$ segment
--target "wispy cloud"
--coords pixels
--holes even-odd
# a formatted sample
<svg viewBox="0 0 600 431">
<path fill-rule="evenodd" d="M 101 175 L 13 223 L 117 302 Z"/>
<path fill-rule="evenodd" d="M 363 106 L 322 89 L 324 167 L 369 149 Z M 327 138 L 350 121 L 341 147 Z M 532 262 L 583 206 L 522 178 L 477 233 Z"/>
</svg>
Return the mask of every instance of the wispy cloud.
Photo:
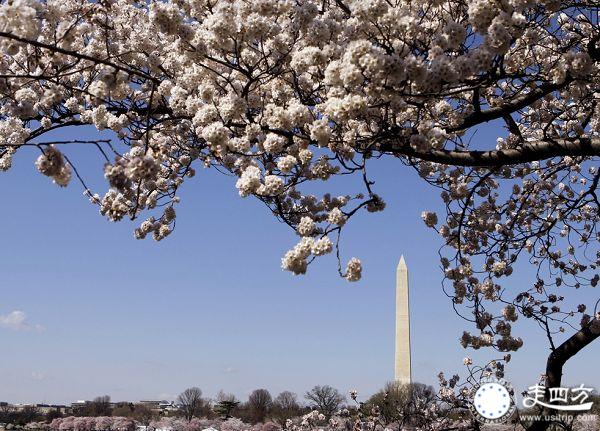
<svg viewBox="0 0 600 431">
<path fill-rule="evenodd" d="M 238 370 L 236 368 L 232 367 L 227 367 L 222 370 L 222 372 L 225 374 L 232 374 L 237 373 Z"/>
<path fill-rule="evenodd" d="M 31 377 L 33 380 L 40 381 L 44 380 L 46 377 L 47 376 L 43 373 L 34 371 L 34 372 L 31 373 Z"/>
<path fill-rule="evenodd" d="M 14 310 L 9 313 L 4 315 L 0 315 L 0 327 L 8 329 L 15 331 L 26 331 L 33 330 L 37 332 L 42 332 L 46 329 L 41 325 L 37 324 L 33 325 L 28 322 L 26 313 L 22 311 L 18 310 Z"/>
</svg>

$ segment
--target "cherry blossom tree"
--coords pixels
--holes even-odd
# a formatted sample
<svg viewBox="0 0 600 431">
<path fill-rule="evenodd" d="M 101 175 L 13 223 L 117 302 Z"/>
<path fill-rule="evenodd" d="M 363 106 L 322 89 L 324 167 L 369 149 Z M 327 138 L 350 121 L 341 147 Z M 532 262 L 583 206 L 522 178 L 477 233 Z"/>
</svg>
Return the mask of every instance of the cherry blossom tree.
<svg viewBox="0 0 600 431">
<path fill-rule="evenodd" d="M 262 427 L 262 431 L 281 431 L 281 425 L 280 427 L 277 423 L 270 421 L 265 423 L 264 423 Z"/>
<path fill-rule="evenodd" d="M 51 430 L 54 431 L 58 431 L 63 420 L 62 416 L 61 418 L 56 418 L 51 421 L 49 425 Z"/>
<path fill-rule="evenodd" d="M 173 418 L 167 417 L 163 417 L 159 420 L 155 420 L 151 421 L 149 425 L 151 429 L 158 430 L 178 430 L 178 427 L 183 426 L 183 421 Z"/>
<path fill-rule="evenodd" d="M 117 417 L 113 419 L 113 423 L 111 429 L 114 431 L 134 431 L 136 427 L 136 424 L 134 420 L 130 418 L 122 417 Z"/>
<path fill-rule="evenodd" d="M 84 417 L 78 417 L 74 419 L 73 424 L 73 431 L 92 431 L 94 428 L 95 423 L 94 418 Z"/>
<path fill-rule="evenodd" d="M 75 417 L 71 416 L 72 417 L 67 417 L 60 420 L 58 419 L 52 422 L 54 425 L 58 425 L 58 430 L 61 431 L 73 431 L 74 425 Z M 55 424 L 55 421 L 59 421 L 57 422 Z"/>
<path fill-rule="evenodd" d="M 243 422 L 243 421 L 237 418 L 229 418 L 221 423 L 219 429 L 222 431 L 248 431 L 252 426 Z"/>
<path fill-rule="evenodd" d="M 115 431 L 132 431 L 135 427 L 135 421 L 129 418 L 116 416 L 114 417 L 101 416 L 97 417 L 78 417 L 70 416 L 63 418 L 55 418 L 49 425 L 49 429 L 53 431 L 106 431 L 110 430 Z"/>
<path fill-rule="evenodd" d="M 112 423 L 112 418 L 107 416 L 102 416 L 98 417 L 94 417 L 95 421 L 94 428 L 97 431 L 105 431 L 110 430 Z"/>
<path fill-rule="evenodd" d="M 211 168 L 236 177 L 239 196 L 259 199 L 278 220 L 288 225 L 298 236 L 297 244 L 282 257 L 282 268 L 301 275 L 317 257 L 336 252 L 339 274 L 351 282 L 360 279 L 363 266 L 357 257 L 341 263 L 340 234 L 351 218 L 360 212 L 379 212 L 386 207 L 370 176 L 379 158 L 396 158 L 399 167 L 413 170 L 439 191 L 447 213 L 423 212 L 424 223 L 439 232 L 445 245 L 441 252 L 447 290 L 455 308 L 474 325 L 460 340 L 464 347 L 516 351 L 523 343 L 510 326 L 522 315 L 540 325 L 550 349 L 545 375 L 547 387 L 560 386 L 563 364 L 600 335 L 598 302 L 566 306 L 563 298 L 598 284 L 598 196 L 600 140 L 598 3 L 594 1 L 516 0 L 481 1 L 287 0 L 181 0 L 159 1 L 115 0 L 13 0 L 0 2 L 0 170 L 10 169 L 14 153 L 32 147 L 40 152 L 34 166 L 61 188 L 75 178 L 102 215 L 113 221 L 142 219 L 135 237 L 163 240 L 175 227 L 179 188 L 201 168 Z M 101 194 L 89 189 L 83 173 L 68 156 L 70 146 L 90 147 L 103 161 L 108 190 Z M 529 287 L 510 289 L 504 283 L 519 262 L 532 265 L 537 272 Z M 320 192 L 334 177 L 358 176 L 362 188 L 340 195 Z M 102 133 L 103 139 L 57 140 L 57 132 L 93 125 Z M 490 123 L 503 127 L 495 142 L 477 139 L 473 131 Z"/>
</svg>

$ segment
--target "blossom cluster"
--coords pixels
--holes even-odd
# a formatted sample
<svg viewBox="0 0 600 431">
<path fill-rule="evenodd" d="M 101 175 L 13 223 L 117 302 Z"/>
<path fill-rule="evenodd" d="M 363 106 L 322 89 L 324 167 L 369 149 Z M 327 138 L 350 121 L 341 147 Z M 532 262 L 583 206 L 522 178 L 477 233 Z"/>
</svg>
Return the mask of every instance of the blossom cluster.
<svg viewBox="0 0 600 431">
<path fill-rule="evenodd" d="M 599 254 L 585 253 L 597 246 L 598 200 L 596 190 L 600 174 L 594 163 L 600 137 L 599 68 L 600 51 L 597 24 L 587 3 L 547 0 L 387 2 L 383 1 L 195 0 L 139 1 L 22 0 L 0 3 L 0 76 L 0 172 L 10 169 L 14 153 L 28 146 L 41 150 L 35 167 L 61 187 L 78 177 L 91 201 L 108 220 L 141 219 L 134 236 L 162 240 L 174 230 L 179 188 L 200 169 L 213 168 L 234 177 L 239 196 L 259 199 L 299 237 L 282 258 L 282 268 L 295 274 L 305 274 L 311 261 L 339 251 L 340 233 L 356 213 L 384 211 L 386 201 L 376 193 L 371 171 L 379 157 L 391 156 L 416 169 L 426 181 L 440 188 L 447 215 L 426 211 L 422 215 L 425 225 L 438 231 L 454 255 L 444 256 L 441 263 L 456 305 L 465 304 L 480 333 L 463 335 L 463 345 L 515 350 L 522 344 L 510 329 L 518 314 L 559 325 L 580 311 L 561 308 L 562 294 L 548 290 L 598 284 Z M 69 146 L 81 144 L 102 156 L 108 190 L 101 194 L 90 190 L 67 154 Z M 524 256 L 543 271 L 530 287 L 508 297 L 502 281 L 514 272 L 518 258 Z M 59 130 L 93 126 L 107 139 L 55 141 L 49 135 Z M 494 142 L 473 138 L 475 127 L 493 121 L 503 122 L 506 130 Z M 363 263 L 356 258 L 338 264 L 340 275 L 350 281 L 360 280 Z M 331 179 L 357 177 L 333 194 L 340 183 Z"/>
<path fill-rule="evenodd" d="M 71 416 L 67 417 L 54 419 L 50 424 L 50 430 L 53 431 L 134 431 L 136 424 L 132 419 L 123 417 L 108 417 L 104 416 L 96 417 L 78 417 Z"/>
</svg>

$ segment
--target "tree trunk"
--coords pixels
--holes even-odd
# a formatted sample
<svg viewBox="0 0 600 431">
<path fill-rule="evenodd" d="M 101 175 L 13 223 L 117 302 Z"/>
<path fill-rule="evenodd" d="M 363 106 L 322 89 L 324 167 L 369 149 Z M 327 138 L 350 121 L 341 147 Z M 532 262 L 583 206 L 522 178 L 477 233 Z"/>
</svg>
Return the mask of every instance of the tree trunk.
<svg viewBox="0 0 600 431">
<path fill-rule="evenodd" d="M 545 401 L 548 402 L 549 398 L 549 388 L 560 387 L 562 378 L 564 364 L 581 350 L 593 341 L 600 336 L 600 321 L 594 318 L 589 324 L 573 335 L 559 346 L 548 356 L 546 370 L 546 392 Z M 532 423 L 527 429 L 527 431 L 545 431 L 552 424 L 544 419 L 540 419 Z M 539 415 L 548 415 L 553 414 L 551 409 L 544 408 Z"/>
</svg>

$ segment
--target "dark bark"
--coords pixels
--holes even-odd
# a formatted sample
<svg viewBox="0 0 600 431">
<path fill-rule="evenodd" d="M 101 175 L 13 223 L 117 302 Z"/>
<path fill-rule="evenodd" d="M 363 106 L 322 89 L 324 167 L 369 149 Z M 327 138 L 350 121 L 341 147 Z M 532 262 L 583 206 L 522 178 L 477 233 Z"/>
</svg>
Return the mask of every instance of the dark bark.
<svg viewBox="0 0 600 431">
<path fill-rule="evenodd" d="M 404 143 L 387 142 L 380 144 L 379 149 L 385 153 L 405 156 L 446 165 L 478 167 L 497 167 L 543 160 L 555 157 L 569 156 L 573 157 L 590 156 L 600 156 L 600 138 L 579 138 L 572 140 L 542 141 L 527 143 L 513 149 L 486 151 L 432 150 L 420 151 Z"/>
<path fill-rule="evenodd" d="M 560 387 L 563 373 L 563 367 L 567 361 L 600 336 L 600 329 L 593 330 L 593 326 L 598 327 L 598 323 L 595 319 L 560 345 L 550 354 L 547 360 L 546 373 L 546 402 L 549 398 L 549 393 L 548 388 Z M 532 423 L 527 429 L 527 431 L 545 431 L 549 427 L 551 423 L 544 420 L 539 420 Z M 547 415 L 552 414 L 553 410 L 545 409 L 541 413 L 541 415 Z"/>
<path fill-rule="evenodd" d="M 469 115 L 457 126 L 448 128 L 447 131 L 452 132 L 458 132 L 480 124 L 498 119 L 511 114 L 521 109 L 528 107 L 534 102 L 553 92 L 566 87 L 573 82 L 573 77 L 568 77 L 560 83 L 545 83 L 527 93 L 508 100 L 496 107 L 481 111 L 476 111 Z"/>
</svg>

